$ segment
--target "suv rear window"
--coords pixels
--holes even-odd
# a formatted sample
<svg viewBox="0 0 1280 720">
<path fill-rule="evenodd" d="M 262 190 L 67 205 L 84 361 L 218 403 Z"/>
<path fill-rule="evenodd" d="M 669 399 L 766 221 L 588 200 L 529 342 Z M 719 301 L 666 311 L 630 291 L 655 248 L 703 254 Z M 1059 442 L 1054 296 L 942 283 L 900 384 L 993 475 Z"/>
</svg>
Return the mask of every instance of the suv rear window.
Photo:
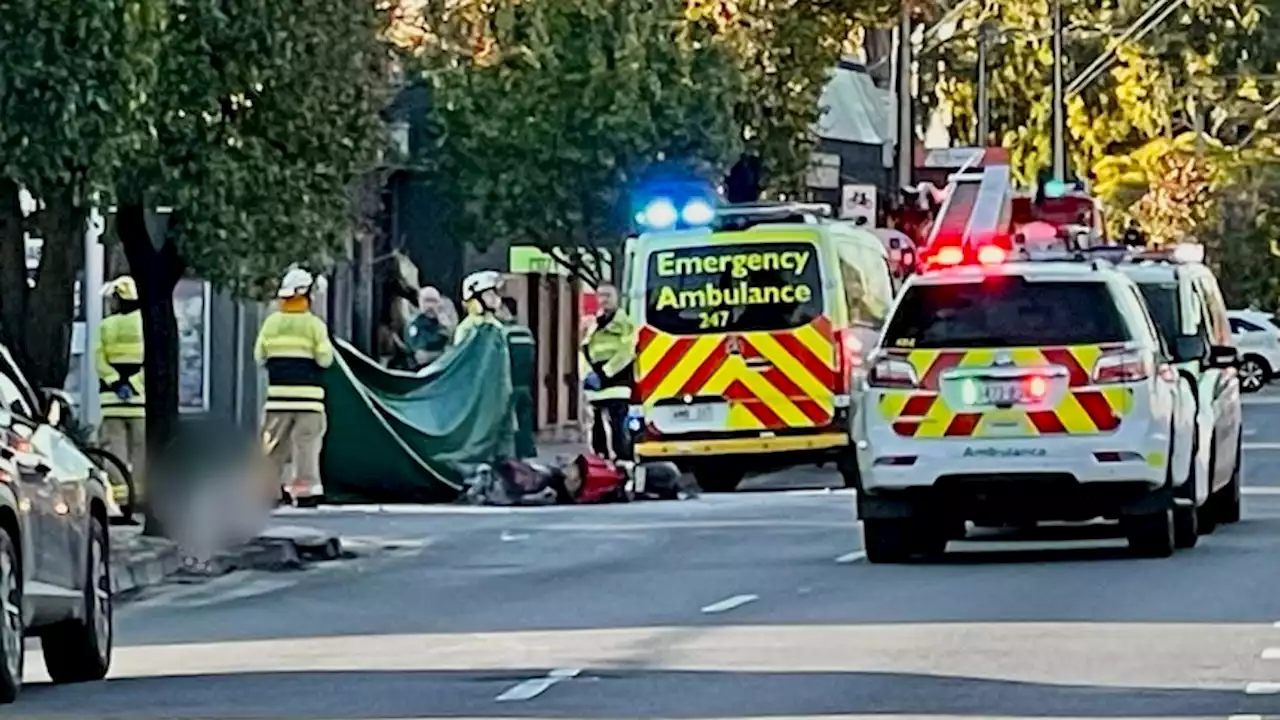
<svg viewBox="0 0 1280 720">
<path fill-rule="evenodd" d="M 707 333 L 784 330 L 807 324 L 824 311 L 818 248 L 810 242 L 724 245 L 657 251 L 650 254 L 648 261 L 645 309 L 646 322 L 664 332 L 683 335 Z"/>
<path fill-rule="evenodd" d="M 1095 344 L 1129 340 L 1129 333 L 1110 292 L 1103 282 L 1032 282 L 1020 277 L 995 277 L 976 283 L 913 286 L 904 294 L 886 332 L 886 347 L 915 348 L 944 348 L 1044 346 Z"/>
</svg>

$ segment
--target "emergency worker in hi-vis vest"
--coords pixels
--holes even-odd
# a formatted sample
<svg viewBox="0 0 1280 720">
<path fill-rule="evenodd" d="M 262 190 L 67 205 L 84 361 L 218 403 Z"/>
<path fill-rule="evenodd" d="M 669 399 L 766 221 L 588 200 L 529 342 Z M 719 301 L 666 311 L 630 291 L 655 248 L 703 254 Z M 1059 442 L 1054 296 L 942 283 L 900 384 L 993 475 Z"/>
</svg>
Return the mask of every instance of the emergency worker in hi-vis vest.
<svg viewBox="0 0 1280 720">
<path fill-rule="evenodd" d="M 597 290 L 599 311 L 582 347 L 581 355 L 585 368 L 583 387 L 586 399 L 593 408 L 592 447 L 597 454 L 617 460 L 633 460 L 630 436 L 627 424 L 634 377 L 636 327 L 627 315 L 619 310 L 619 300 L 617 288 L 610 284 L 602 284 Z"/>
<path fill-rule="evenodd" d="M 100 403 L 102 419 L 101 434 L 105 449 L 123 461 L 132 474 L 137 497 L 142 498 L 142 480 L 146 451 L 146 410 L 143 366 L 145 357 L 143 329 L 137 284 L 130 276 L 122 276 L 107 284 L 102 291 L 103 295 L 114 301 L 114 311 L 102 320 L 94 353 L 96 369 L 99 379 Z"/>
<path fill-rule="evenodd" d="M 327 427 L 323 371 L 332 364 L 334 352 L 326 323 L 310 311 L 315 278 L 305 269 L 294 267 L 285 274 L 278 293 L 279 308 L 264 320 L 255 344 L 255 358 L 268 372 L 268 387 L 263 416 L 263 437 L 274 478 L 281 478 L 287 461 L 292 460 L 292 477 L 286 481 L 286 487 L 295 504 L 302 506 L 314 506 L 322 500 L 324 493 L 320 475 L 320 458 Z"/>
</svg>

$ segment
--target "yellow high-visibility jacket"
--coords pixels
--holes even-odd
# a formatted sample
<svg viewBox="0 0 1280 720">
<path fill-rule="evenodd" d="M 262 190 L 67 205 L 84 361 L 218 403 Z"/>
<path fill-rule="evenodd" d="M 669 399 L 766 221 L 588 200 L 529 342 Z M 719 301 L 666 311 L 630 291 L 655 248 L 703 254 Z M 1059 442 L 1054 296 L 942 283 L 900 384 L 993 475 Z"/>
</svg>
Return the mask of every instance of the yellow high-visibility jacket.
<svg viewBox="0 0 1280 720">
<path fill-rule="evenodd" d="M 268 374 L 268 388 L 264 411 L 303 412 L 325 412 L 323 370 L 332 364 L 334 352 L 326 323 L 308 310 L 282 310 L 273 313 L 264 320 L 255 344 L 255 360 L 266 367 Z"/>
<path fill-rule="evenodd" d="M 143 368 L 145 353 L 142 320 L 140 310 L 127 313 L 110 315 L 102 320 L 95 348 L 95 364 L 99 379 L 100 404 L 103 418 L 145 418 L 145 388 Z M 116 391 L 122 385 L 127 385 L 132 391 L 132 396 L 127 400 L 120 398 Z"/>
<path fill-rule="evenodd" d="M 484 325 L 491 325 L 499 328 L 503 327 L 501 322 L 492 314 L 488 313 L 479 313 L 475 314 L 468 314 L 458 325 L 455 329 L 453 343 L 455 346 L 463 343 L 472 333 L 478 327 Z"/>
<path fill-rule="evenodd" d="M 582 347 L 582 357 L 586 370 L 595 372 L 600 377 L 601 387 L 597 390 L 587 390 L 585 394 L 588 402 L 608 400 L 625 400 L 630 398 L 634 379 L 633 366 L 635 358 L 636 327 L 625 313 L 617 311 L 603 324 L 598 322 L 588 335 Z"/>
</svg>

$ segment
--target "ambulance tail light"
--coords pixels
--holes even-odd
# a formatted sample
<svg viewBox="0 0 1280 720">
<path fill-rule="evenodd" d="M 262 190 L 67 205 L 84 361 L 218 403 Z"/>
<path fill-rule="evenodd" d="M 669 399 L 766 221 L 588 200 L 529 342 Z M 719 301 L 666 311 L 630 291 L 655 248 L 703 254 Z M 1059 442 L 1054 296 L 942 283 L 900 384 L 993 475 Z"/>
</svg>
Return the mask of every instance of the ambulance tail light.
<svg viewBox="0 0 1280 720">
<path fill-rule="evenodd" d="M 848 394 L 853 386 L 853 374 L 862 364 L 862 354 L 863 346 L 852 329 L 847 328 L 836 332 L 837 371 L 836 386 L 835 390 L 836 394 Z"/>
<path fill-rule="evenodd" d="M 1092 373 L 1093 382 L 1097 384 L 1108 384 L 1134 382 L 1150 378 L 1155 372 L 1154 362 L 1148 353 L 1141 350 L 1121 350 L 1107 353 L 1098 359 L 1094 366 Z"/>
<path fill-rule="evenodd" d="M 914 367 L 905 359 L 898 357 L 887 356 L 880 358 L 873 363 L 867 378 L 867 386 L 882 388 L 914 388 L 918 386 L 918 379 Z"/>
</svg>

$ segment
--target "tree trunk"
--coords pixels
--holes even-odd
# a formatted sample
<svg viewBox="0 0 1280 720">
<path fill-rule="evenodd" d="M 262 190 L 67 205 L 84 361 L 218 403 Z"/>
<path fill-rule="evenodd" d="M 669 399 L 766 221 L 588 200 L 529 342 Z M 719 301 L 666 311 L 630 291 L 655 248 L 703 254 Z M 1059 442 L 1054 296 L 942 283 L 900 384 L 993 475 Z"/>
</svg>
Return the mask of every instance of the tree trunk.
<svg viewBox="0 0 1280 720">
<path fill-rule="evenodd" d="M 24 219 L 21 206 L 18 184 L 0 177 L 0 338 L 8 347 L 17 361 L 29 368 L 24 340 L 25 336 L 28 292 L 24 232 Z"/>
<path fill-rule="evenodd" d="M 30 293 L 27 310 L 30 319 L 25 332 L 25 353 L 29 362 L 26 371 L 34 384 L 43 387 L 63 388 L 69 368 L 71 335 L 75 311 L 74 283 L 76 275 L 83 263 L 83 237 L 87 216 L 86 208 L 75 202 L 72 191 L 68 188 L 59 190 L 43 198 L 45 205 L 39 229 L 43 244 L 35 288 Z"/>
<path fill-rule="evenodd" d="M 117 211 L 117 231 L 130 265 L 131 274 L 138 286 L 146 349 L 144 366 L 147 415 L 147 488 L 152 510 L 147 516 L 144 534 L 158 536 L 167 534 L 162 521 L 166 508 L 173 507 L 175 499 L 169 493 L 176 478 L 166 477 L 167 451 L 177 438 L 179 418 L 178 389 L 178 329 L 173 303 L 173 291 L 185 267 L 171 237 L 154 239 L 146 223 L 147 209 L 142 203 L 122 204 Z"/>
</svg>

